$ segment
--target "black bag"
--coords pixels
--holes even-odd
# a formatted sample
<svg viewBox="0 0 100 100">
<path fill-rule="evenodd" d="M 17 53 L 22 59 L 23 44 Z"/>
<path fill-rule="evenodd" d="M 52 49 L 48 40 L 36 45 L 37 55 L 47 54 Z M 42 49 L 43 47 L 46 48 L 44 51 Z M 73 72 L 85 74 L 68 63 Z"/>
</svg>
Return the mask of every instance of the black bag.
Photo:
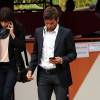
<svg viewBox="0 0 100 100">
<path fill-rule="evenodd" d="M 25 66 L 25 64 L 22 56 L 21 53 L 20 53 L 17 51 L 15 51 L 16 65 L 18 70 L 17 77 L 17 81 L 19 82 L 23 82 L 23 83 L 31 81 L 27 79 L 26 75 L 28 70 L 27 69 Z M 26 50 L 24 50 L 24 54 L 27 67 L 28 65 L 28 60 Z"/>
<path fill-rule="evenodd" d="M 26 83 L 24 82 L 29 82 L 29 81 L 26 76 L 27 72 L 27 71 L 26 67 L 25 69 L 21 70 L 18 69 L 17 80 L 19 82 Z"/>
</svg>

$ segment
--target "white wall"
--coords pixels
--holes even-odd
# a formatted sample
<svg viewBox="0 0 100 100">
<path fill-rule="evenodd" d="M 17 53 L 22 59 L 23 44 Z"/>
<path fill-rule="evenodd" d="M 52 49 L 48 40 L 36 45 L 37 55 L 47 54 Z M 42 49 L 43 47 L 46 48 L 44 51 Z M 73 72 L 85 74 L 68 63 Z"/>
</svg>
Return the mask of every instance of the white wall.
<svg viewBox="0 0 100 100">
<path fill-rule="evenodd" d="M 80 87 L 80 88 L 77 93 L 74 99 L 75 100 L 100 100 L 100 55 L 99 55 L 94 63 L 87 76 L 83 83 Z"/>
</svg>

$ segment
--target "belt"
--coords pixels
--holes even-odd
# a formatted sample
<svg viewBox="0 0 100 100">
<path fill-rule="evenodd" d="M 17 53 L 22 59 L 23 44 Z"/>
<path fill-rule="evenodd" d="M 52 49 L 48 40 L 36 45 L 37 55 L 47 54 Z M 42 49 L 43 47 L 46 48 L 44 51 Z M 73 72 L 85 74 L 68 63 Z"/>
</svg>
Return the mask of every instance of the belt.
<svg viewBox="0 0 100 100">
<path fill-rule="evenodd" d="M 0 62 L 0 66 L 9 65 L 11 64 L 8 62 Z"/>
<path fill-rule="evenodd" d="M 41 67 L 39 67 L 39 70 L 44 72 L 48 74 L 55 74 L 56 72 L 56 68 L 52 69 L 45 69 Z"/>
</svg>

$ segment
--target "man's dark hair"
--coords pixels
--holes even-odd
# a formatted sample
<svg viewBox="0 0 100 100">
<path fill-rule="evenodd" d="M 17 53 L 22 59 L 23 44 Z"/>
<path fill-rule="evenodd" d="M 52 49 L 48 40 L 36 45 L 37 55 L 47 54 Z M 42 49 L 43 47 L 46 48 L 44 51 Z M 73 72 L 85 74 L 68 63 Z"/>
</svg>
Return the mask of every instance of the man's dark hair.
<svg viewBox="0 0 100 100">
<path fill-rule="evenodd" d="M 48 6 L 44 11 L 43 16 L 44 20 L 49 19 L 57 19 L 59 17 L 59 13 L 56 7 L 50 6 Z"/>
<path fill-rule="evenodd" d="M 2 9 L 1 7 L 0 14 L 0 21 L 14 21 L 14 15 L 12 9 L 11 9 L 7 7 L 3 7 Z"/>
</svg>

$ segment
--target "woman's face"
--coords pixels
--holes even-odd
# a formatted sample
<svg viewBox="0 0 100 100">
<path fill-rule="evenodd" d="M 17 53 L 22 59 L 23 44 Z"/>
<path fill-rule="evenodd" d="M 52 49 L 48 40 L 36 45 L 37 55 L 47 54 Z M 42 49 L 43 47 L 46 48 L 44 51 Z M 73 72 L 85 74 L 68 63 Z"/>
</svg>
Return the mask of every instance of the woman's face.
<svg viewBox="0 0 100 100">
<path fill-rule="evenodd" d="M 10 21 L 1 21 L 0 23 L 3 28 L 7 28 L 10 23 Z"/>
</svg>

